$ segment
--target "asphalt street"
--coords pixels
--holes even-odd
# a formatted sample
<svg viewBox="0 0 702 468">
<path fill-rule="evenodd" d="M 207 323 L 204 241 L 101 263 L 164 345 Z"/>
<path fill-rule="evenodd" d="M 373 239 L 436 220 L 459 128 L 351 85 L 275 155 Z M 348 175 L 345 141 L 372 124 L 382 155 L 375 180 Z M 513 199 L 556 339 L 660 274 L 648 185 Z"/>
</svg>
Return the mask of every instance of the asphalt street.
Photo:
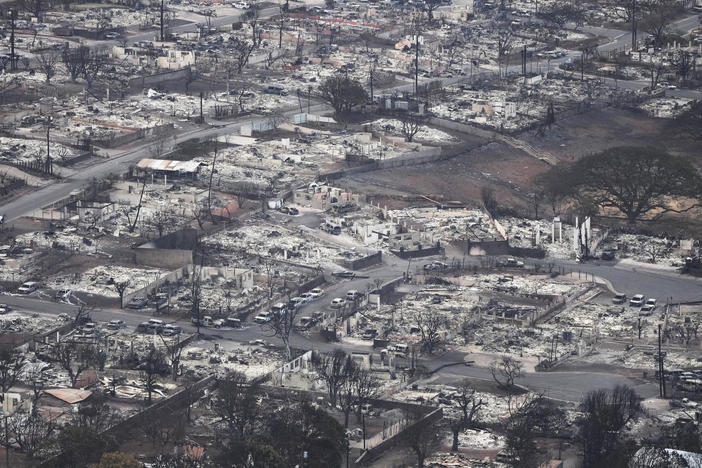
<svg viewBox="0 0 702 468">
<path fill-rule="evenodd" d="M 611 284 L 615 291 L 631 296 L 635 294 L 643 294 L 647 297 L 657 298 L 659 302 L 664 303 L 669 299 L 672 303 L 702 301 L 702 280 L 663 269 L 656 269 L 655 265 L 647 266 L 633 265 L 621 262 L 611 262 L 589 261 L 578 263 L 561 260 L 548 260 L 549 263 L 562 267 L 567 271 L 587 273 L 608 280 Z"/>
<path fill-rule="evenodd" d="M 515 382 L 552 398 L 566 401 L 579 402 L 583 394 L 591 390 L 625 384 L 633 386 L 643 398 L 654 396 L 657 391 L 657 384 L 612 373 L 596 372 L 528 372 Z M 74 306 L 27 296 L 6 296 L 0 296 L 0 302 L 7 304 L 19 311 L 49 316 L 65 313 L 73 316 L 78 308 Z M 271 331 L 259 325 L 246 323 L 242 329 L 201 329 L 202 333 L 220 340 L 227 340 L 243 343 L 261 339 L 269 343 L 281 345 L 280 340 L 272 336 Z M 291 341 L 293 347 L 300 350 L 316 349 L 325 353 L 341 347 L 348 352 L 372 352 L 372 346 L 355 343 L 329 343 L 295 332 Z M 121 319 L 131 329 L 152 316 L 142 311 L 107 309 L 93 309 L 90 317 L 97 323 L 103 323 L 113 319 Z M 451 382 L 465 378 L 492 380 L 491 374 L 487 368 L 461 365 L 452 365 L 437 371 L 438 381 Z M 452 353 L 429 360 L 421 360 L 417 363 L 431 370 L 453 363 L 470 360 L 470 356 L 459 353 Z M 329 299 L 334 293 L 361 286 L 363 280 L 350 280 L 341 282 L 319 301 L 319 305 L 312 303 L 310 308 L 325 308 Z M 196 329 L 190 322 L 182 320 L 170 320 L 166 314 L 157 316 L 168 323 L 176 323 L 183 328 L 185 334 L 195 333 Z"/>
</svg>

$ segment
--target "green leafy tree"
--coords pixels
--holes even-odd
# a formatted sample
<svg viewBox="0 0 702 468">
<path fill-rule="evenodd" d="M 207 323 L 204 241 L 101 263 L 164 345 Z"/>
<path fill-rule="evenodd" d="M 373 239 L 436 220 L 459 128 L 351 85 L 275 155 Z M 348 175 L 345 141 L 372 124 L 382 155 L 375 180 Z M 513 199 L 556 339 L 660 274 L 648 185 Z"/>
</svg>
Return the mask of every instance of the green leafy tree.
<svg viewBox="0 0 702 468">
<path fill-rule="evenodd" d="M 631 451 L 630 445 L 624 437 L 621 432 L 627 424 L 643 413 L 641 399 L 631 387 L 620 385 L 610 390 L 602 389 L 589 392 L 584 398 L 581 405 L 582 418 L 578 421 L 579 431 L 578 435 L 583 447 L 583 468 L 592 468 L 604 466 L 623 466 L 622 460 L 627 460 Z"/>
<path fill-rule="evenodd" d="M 284 459 L 274 446 L 273 442 L 266 437 L 257 436 L 241 440 L 233 440 L 229 444 L 216 460 L 221 466 L 243 467 L 248 466 L 261 466 L 273 468 L 282 468 L 288 466 Z"/>
<path fill-rule="evenodd" d="M 334 108 L 335 114 L 339 117 L 348 112 L 354 107 L 363 104 L 367 101 L 367 94 L 361 83 L 346 76 L 340 75 L 327 78 L 320 86 L 319 90 L 322 98 Z"/>
<path fill-rule="evenodd" d="M 101 457 L 100 462 L 92 466 L 91 468 L 141 468 L 143 465 L 132 456 L 121 452 L 107 452 Z"/>
<path fill-rule="evenodd" d="M 557 177 L 560 173 L 570 184 L 572 195 L 580 200 L 587 200 L 597 207 L 604 208 L 614 208 L 620 211 L 631 224 L 653 211 L 658 216 L 668 212 L 685 212 L 698 205 L 695 201 L 682 206 L 678 205 L 681 199 L 697 199 L 701 192 L 702 180 L 693 165 L 683 158 L 671 155 L 657 149 L 644 147 L 614 147 L 597 154 L 584 157 L 568 168 L 556 167 L 550 175 L 544 176 L 546 192 L 561 193 L 562 181 L 556 181 Z"/>
<path fill-rule="evenodd" d="M 68 468 L 81 468 L 87 466 L 92 463 L 98 463 L 104 452 L 114 452 L 117 447 L 116 441 L 111 437 L 102 435 L 86 426 L 70 424 L 64 427 L 57 436 L 57 444 L 61 453 L 57 459 L 54 466 Z"/>
<path fill-rule="evenodd" d="M 258 421 L 261 417 L 261 411 L 259 407 L 258 400 L 261 394 L 261 380 L 249 380 L 242 372 L 233 372 L 217 382 L 217 392 L 212 405 L 214 411 L 221 421 L 225 423 L 228 429 L 234 438 L 243 441 L 255 428 Z"/>
<path fill-rule="evenodd" d="M 313 407 L 306 402 L 297 407 L 287 407 L 273 414 L 270 421 L 269 433 L 275 436 L 275 445 L 279 453 L 284 456 L 289 465 L 302 464 L 301 455 L 307 451 L 308 457 L 305 466 L 309 468 L 327 468 L 340 467 L 342 462 L 342 454 L 345 448 L 345 432 L 344 427 L 322 409 Z"/>
</svg>

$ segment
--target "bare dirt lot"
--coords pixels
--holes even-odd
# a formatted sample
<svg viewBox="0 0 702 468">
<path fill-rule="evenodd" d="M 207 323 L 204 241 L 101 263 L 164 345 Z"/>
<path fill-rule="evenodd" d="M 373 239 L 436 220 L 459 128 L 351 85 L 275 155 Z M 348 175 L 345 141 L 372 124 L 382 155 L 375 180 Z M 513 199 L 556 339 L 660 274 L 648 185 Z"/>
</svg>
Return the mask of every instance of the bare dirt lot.
<svg viewBox="0 0 702 468">
<path fill-rule="evenodd" d="M 536 136 L 534 131 L 525 132 L 518 137 L 530 143 L 535 147 L 549 152 L 561 160 L 571 160 L 615 146 L 658 146 L 678 155 L 690 157 L 698 166 L 702 162 L 700 158 L 699 143 L 678 138 L 667 131 L 671 125 L 670 119 L 653 118 L 642 112 L 613 108 L 594 110 L 559 120 L 543 137 Z"/>
<path fill-rule="evenodd" d="M 455 157 L 435 163 L 389 169 L 354 175 L 343 179 L 344 185 L 372 194 L 373 198 L 389 208 L 402 206 L 413 197 L 400 197 L 401 192 L 418 196 L 423 195 L 436 200 L 455 200 L 468 203 L 472 202 L 479 203 L 482 186 L 492 186 L 499 203 L 512 206 L 526 207 L 525 197 L 533 189 L 532 178 L 547 169 L 547 164 L 505 144 L 495 142 L 474 149 Z"/>
</svg>

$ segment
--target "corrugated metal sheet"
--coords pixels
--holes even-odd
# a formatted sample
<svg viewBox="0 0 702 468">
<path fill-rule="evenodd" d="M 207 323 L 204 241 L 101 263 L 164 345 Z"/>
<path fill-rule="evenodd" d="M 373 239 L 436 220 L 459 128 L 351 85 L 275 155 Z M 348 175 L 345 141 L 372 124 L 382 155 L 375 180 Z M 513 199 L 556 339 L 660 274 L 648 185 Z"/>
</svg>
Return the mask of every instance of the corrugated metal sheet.
<svg viewBox="0 0 702 468">
<path fill-rule="evenodd" d="M 44 390 L 44 392 L 57 398 L 67 403 L 72 404 L 80 402 L 86 399 L 93 394 L 92 392 L 87 390 L 77 389 L 60 388 L 58 389 L 48 389 Z"/>
<path fill-rule="evenodd" d="M 189 161 L 163 160 L 155 159 L 150 159 L 146 158 L 139 161 L 137 165 L 140 169 L 171 172 L 196 173 L 199 167 L 199 162 Z"/>
</svg>

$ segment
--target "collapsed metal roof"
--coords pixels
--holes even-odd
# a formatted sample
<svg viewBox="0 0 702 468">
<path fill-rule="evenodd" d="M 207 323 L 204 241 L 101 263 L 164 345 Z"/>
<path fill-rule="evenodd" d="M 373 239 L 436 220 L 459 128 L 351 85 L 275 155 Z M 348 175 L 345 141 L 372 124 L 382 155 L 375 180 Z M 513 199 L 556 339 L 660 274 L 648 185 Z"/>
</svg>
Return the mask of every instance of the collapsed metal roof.
<svg viewBox="0 0 702 468">
<path fill-rule="evenodd" d="M 146 170 L 171 172 L 190 173 L 194 173 L 198 171 L 200 163 L 193 161 L 162 160 L 158 159 L 150 159 L 146 158 L 139 161 L 137 165 L 138 168 Z"/>
</svg>

